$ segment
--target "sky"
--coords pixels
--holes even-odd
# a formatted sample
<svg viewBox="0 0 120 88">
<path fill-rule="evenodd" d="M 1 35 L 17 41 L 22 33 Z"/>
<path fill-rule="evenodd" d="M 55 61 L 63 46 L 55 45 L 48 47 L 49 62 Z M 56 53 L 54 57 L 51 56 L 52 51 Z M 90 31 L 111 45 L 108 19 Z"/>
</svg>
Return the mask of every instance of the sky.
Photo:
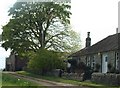
<svg viewBox="0 0 120 88">
<path fill-rule="evenodd" d="M 2 32 L 2 26 L 4 25 L 9 21 L 10 17 L 8 17 L 8 12 L 9 8 L 13 5 L 16 0 L 1 0 L 0 3 L 0 35 Z M 0 69 L 5 68 L 5 58 L 9 56 L 10 52 L 10 51 L 9 49 L 6 53 L 5 49 L 4 49 L 0 47 Z"/>
<path fill-rule="evenodd" d="M 120 0 L 72 0 L 71 3 L 72 7 L 71 10 L 72 14 L 71 19 L 71 23 L 72 29 L 79 33 L 80 33 L 81 40 L 82 46 L 81 48 L 83 48 L 85 44 L 85 39 L 87 36 L 87 32 L 90 32 L 91 42 L 93 44 L 94 44 L 99 41 L 108 36 L 116 33 L 116 29 L 118 26 L 118 1 L 120 1 Z M 2 32 L 2 25 L 5 25 L 8 21 L 11 18 L 9 17 L 8 16 L 8 11 L 10 7 L 14 4 L 16 0 L 1 0 L 0 5 L 0 35 Z M 5 58 L 9 56 L 9 51 L 6 52 L 3 48 L 0 47 L 0 68 L 4 68 L 5 66 Z"/>
</svg>

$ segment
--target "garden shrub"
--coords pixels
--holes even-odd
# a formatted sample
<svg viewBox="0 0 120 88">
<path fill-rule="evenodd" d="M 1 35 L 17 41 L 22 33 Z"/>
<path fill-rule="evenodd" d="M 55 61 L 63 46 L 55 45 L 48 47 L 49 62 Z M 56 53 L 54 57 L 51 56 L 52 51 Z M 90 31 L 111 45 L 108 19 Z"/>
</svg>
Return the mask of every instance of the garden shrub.
<svg viewBox="0 0 120 88">
<path fill-rule="evenodd" d="M 34 53 L 32 54 L 34 54 L 30 60 L 28 64 L 28 67 L 31 71 L 42 74 L 43 75 L 47 73 L 48 72 L 52 71 L 54 69 L 60 69 L 64 68 L 64 64 L 62 59 L 61 58 L 60 54 L 53 51 L 50 51 L 43 49 L 39 50 L 38 52 Z"/>
</svg>

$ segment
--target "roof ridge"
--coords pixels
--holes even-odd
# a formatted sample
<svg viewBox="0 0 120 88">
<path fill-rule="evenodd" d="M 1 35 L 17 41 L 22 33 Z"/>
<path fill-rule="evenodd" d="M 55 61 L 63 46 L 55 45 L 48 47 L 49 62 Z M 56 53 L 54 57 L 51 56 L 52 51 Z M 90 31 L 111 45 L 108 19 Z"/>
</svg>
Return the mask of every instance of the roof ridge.
<svg viewBox="0 0 120 88">
<path fill-rule="evenodd" d="M 110 36 L 108 36 L 101 40 L 89 47 L 82 48 L 82 49 L 70 55 L 71 56 L 78 56 L 90 54 L 101 52 L 111 51 L 110 50 L 112 51 L 118 49 L 118 35 L 116 35 L 119 34 L 120 36 L 120 33 L 116 33 L 118 34 L 108 35 Z"/>
</svg>

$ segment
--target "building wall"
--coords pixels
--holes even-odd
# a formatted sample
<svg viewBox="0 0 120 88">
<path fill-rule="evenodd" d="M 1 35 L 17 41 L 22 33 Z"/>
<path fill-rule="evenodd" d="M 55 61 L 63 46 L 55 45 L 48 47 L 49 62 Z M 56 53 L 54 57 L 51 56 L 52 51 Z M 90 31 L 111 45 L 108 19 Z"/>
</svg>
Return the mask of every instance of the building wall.
<svg viewBox="0 0 120 88">
<path fill-rule="evenodd" d="M 118 56 L 119 62 L 118 60 L 119 65 L 118 68 L 120 72 L 120 32 L 118 35 Z"/>
<path fill-rule="evenodd" d="M 9 56 L 10 57 L 6 59 L 6 70 L 13 71 L 15 71 L 15 56 L 16 55 L 12 54 Z"/>
<path fill-rule="evenodd" d="M 23 70 L 23 68 L 27 66 L 28 59 L 20 59 L 20 57 L 14 54 L 12 54 L 8 57 L 10 58 L 6 58 L 6 70 L 9 71 L 18 71 Z"/>
<path fill-rule="evenodd" d="M 108 63 L 112 64 L 113 67 L 115 67 L 115 59 L 116 61 L 115 55 L 115 51 L 111 51 L 107 53 L 108 55 Z"/>
<path fill-rule="evenodd" d="M 10 68 L 10 59 L 8 58 L 6 58 L 6 68 L 4 68 L 8 71 Z"/>
<path fill-rule="evenodd" d="M 105 53 L 107 56 L 107 64 L 111 64 L 113 66 L 111 67 L 116 67 L 116 55 L 115 57 L 116 51 L 108 51 L 110 52 L 105 52 L 101 53 L 93 54 L 85 56 L 81 56 L 80 59 L 80 60 L 86 64 L 86 65 L 92 67 L 95 71 L 96 67 L 95 68 L 96 64 L 99 64 L 100 66 L 99 72 L 102 72 L 102 57 Z M 88 63 L 89 63 L 89 64 L 88 65 Z"/>
<path fill-rule="evenodd" d="M 99 64 L 100 66 L 99 71 L 101 71 L 101 54 L 99 53 L 97 54 L 93 54 L 92 56 L 93 58 L 92 57 L 91 67 L 93 63 L 93 59 L 94 59 L 94 65 L 93 70 L 96 70 L 96 64 Z"/>
<path fill-rule="evenodd" d="M 84 62 L 86 65 L 86 56 L 81 56 L 80 59 L 80 61 Z"/>
<path fill-rule="evenodd" d="M 119 63 L 118 67 L 119 71 L 120 71 L 120 49 L 118 52 L 118 60 L 119 58 L 118 65 Z"/>
<path fill-rule="evenodd" d="M 15 66 L 15 70 L 18 71 L 23 70 L 23 68 L 27 66 L 28 59 L 26 58 L 19 58 L 17 55 L 16 57 Z"/>
</svg>

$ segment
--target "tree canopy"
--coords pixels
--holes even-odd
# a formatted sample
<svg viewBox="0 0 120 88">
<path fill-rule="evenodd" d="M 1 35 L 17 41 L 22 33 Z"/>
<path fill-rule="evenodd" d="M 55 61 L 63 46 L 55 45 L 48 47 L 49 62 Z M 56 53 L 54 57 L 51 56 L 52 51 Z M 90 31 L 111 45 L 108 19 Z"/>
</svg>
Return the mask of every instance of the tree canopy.
<svg viewBox="0 0 120 88">
<path fill-rule="evenodd" d="M 14 4 L 14 5 L 9 11 L 9 16 L 11 16 L 11 18 L 9 22 L 4 26 L 3 25 L 2 39 L 3 43 L 2 44 L 2 48 L 3 46 L 6 50 L 9 48 L 12 50 L 16 51 L 19 53 L 23 53 L 29 51 L 36 51 L 42 48 L 50 50 L 63 51 L 67 52 L 74 48 L 71 47 L 75 47 L 79 48 L 76 46 L 80 44 L 79 43 L 77 44 L 75 43 L 78 38 L 76 35 L 76 33 L 70 30 L 70 17 L 71 13 L 70 10 L 71 6 L 66 4 L 59 4 L 52 2 L 33 3 L 22 2 L 18 2 Z M 74 35 L 74 36 L 72 35 L 73 33 Z"/>
</svg>

